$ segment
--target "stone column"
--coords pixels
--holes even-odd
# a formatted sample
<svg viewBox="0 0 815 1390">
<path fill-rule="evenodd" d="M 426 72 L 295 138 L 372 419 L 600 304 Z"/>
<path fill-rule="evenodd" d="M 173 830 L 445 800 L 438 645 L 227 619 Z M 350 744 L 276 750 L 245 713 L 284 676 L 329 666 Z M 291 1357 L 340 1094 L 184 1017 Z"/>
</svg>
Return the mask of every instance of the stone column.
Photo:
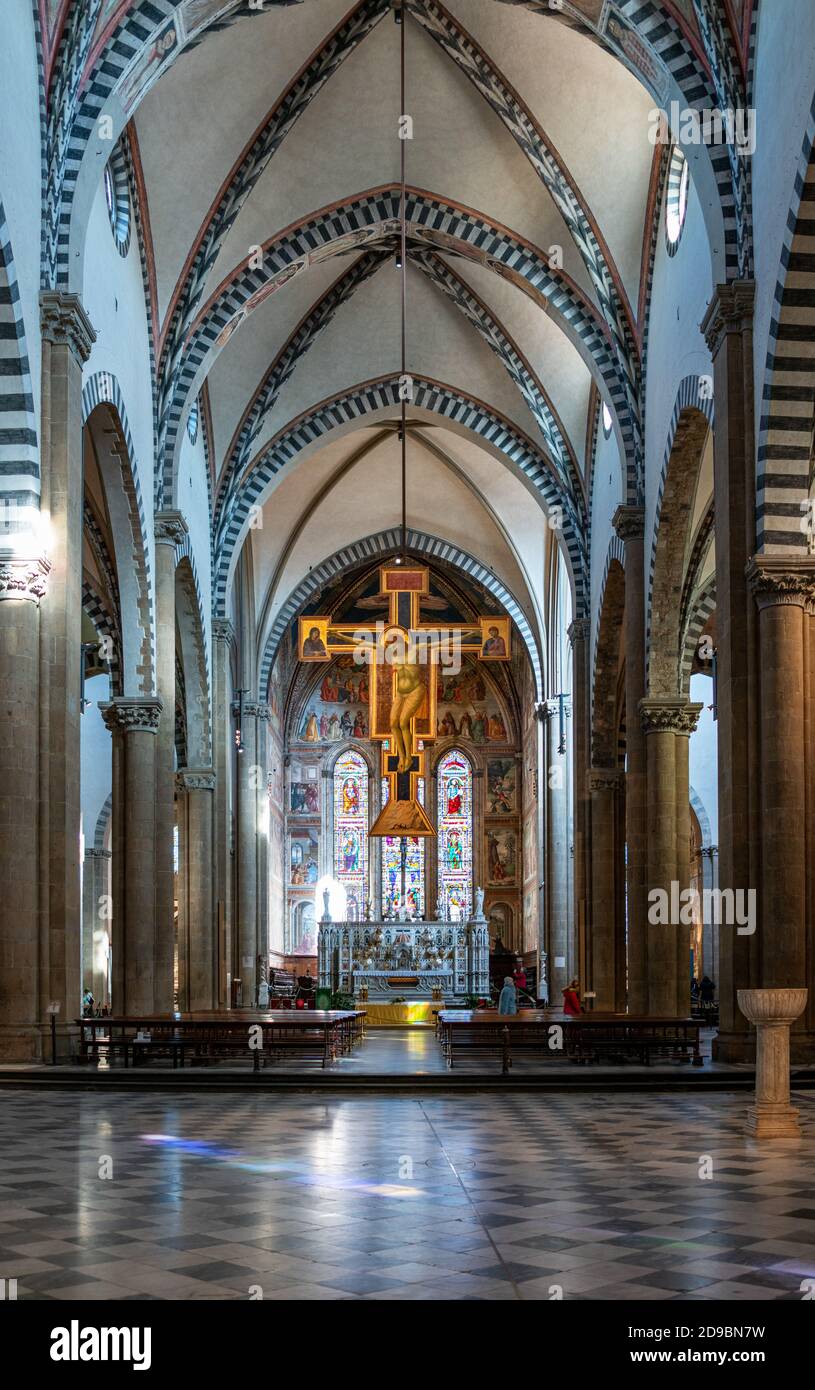
<svg viewBox="0 0 815 1390">
<path fill-rule="evenodd" d="M 179 770 L 176 781 L 179 833 L 179 1006 L 184 1010 L 208 1010 L 216 1008 L 218 1003 L 218 941 L 213 906 L 213 811 L 215 775 L 212 769 L 186 769 Z"/>
<path fill-rule="evenodd" d="M 758 679 L 756 657 L 756 613 L 747 588 L 746 566 L 756 544 L 753 352 L 753 307 L 756 287 L 751 280 L 718 286 L 701 326 L 713 360 L 715 421 L 714 442 L 714 484 L 716 549 L 719 878 L 722 890 L 745 890 L 759 887 L 759 852 L 761 828 L 758 739 Z M 737 991 L 758 982 L 758 946 L 755 939 L 726 930 L 721 933 L 719 988 L 720 1027 L 713 1054 L 722 1061 L 748 1060 L 752 1049 L 745 1019 L 737 1005 Z"/>
<path fill-rule="evenodd" d="M 77 1015 L 81 999 L 80 796 L 80 692 L 83 469 L 82 446 L 82 370 L 96 336 L 77 295 L 46 291 L 40 296 L 42 343 L 41 409 L 41 512 L 46 521 L 45 547 L 51 564 L 48 598 L 42 603 L 39 630 L 40 673 L 37 712 L 39 719 L 39 856 L 29 864 L 39 863 L 39 1017 L 43 1020 L 50 1001 L 60 1002 L 59 1031 L 66 1032 Z"/>
<path fill-rule="evenodd" d="M 83 874 L 82 965 L 82 990 L 91 989 L 96 1005 L 110 1002 L 107 998 L 107 979 L 99 964 L 101 933 L 110 935 L 111 925 L 110 902 L 111 898 L 110 877 L 111 850 L 87 848 L 84 855 Z"/>
<path fill-rule="evenodd" d="M 619 975 L 619 952 L 625 948 L 616 920 L 617 878 L 623 867 L 615 863 L 615 830 L 618 800 L 624 775 L 619 769 L 591 768 L 588 774 L 588 787 L 590 798 L 591 852 L 591 887 L 590 946 L 591 971 L 586 986 L 595 992 L 594 1010 L 615 1012 L 622 1002 L 617 999 L 617 982 Z"/>
<path fill-rule="evenodd" d="M 572 653 L 573 814 L 573 855 L 572 937 L 576 950 L 576 960 L 573 974 L 577 974 L 584 989 L 589 975 L 587 931 L 589 886 L 587 875 L 587 825 L 589 809 L 587 776 L 589 768 L 589 730 L 590 724 L 587 665 L 587 647 L 590 631 L 589 618 L 581 617 L 573 620 L 567 631 Z"/>
<path fill-rule="evenodd" d="M 757 1034 L 756 1056 L 756 1095 L 755 1106 L 748 1116 L 749 1127 L 758 1138 L 797 1138 L 800 1133 L 797 1110 L 790 1105 L 790 1026 L 806 1007 L 808 990 L 804 989 L 768 988 L 738 991 L 738 1004 L 746 1018 L 756 1026 Z"/>
<path fill-rule="evenodd" d="M 645 594 L 644 571 L 644 510 L 640 507 L 620 506 L 614 514 L 613 525 L 625 548 L 625 607 L 624 630 L 626 721 L 626 818 L 628 949 L 628 1009 L 633 1014 L 643 1014 L 648 1006 L 647 846 L 645 796 L 646 789 L 645 739 L 639 717 L 639 705 L 645 694 Z"/>
<path fill-rule="evenodd" d="M 230 1006 L 230 982 L 233 974 L 240 974 L 234 968 L 232 949 L 232 794 L 234 745 L 231 712 L 231 688 L 230 651 L 235 639 L 232 624 L 227 620 L 213 620 L 213 755 L 215 775 L 214 808 L 214 905 L 218 962 L 217 998 L 219 1007 L 226 1008 Z"/>
<path fill-rule="evenodd" d="M 565 751 L 560 753 L 558 727 L 559 701 L 547 700 L 537 708 L 544 723 L 546 817 L 544 881 L 546 885 L 546 938 L 549 996 L 550 1005 L 558 1009 L 562 1003 L 562 991 L 571 977 L 573 962 L 569 960 L 570 932 L 568 881 L 569 869 L 569 796 L 568 765 Z"/>
<path fill-rule="evenodd" d="M 810 689 L 808 640 L 811 618 L 815 611 L 815 557 L 759 556 L 750 563 L 749 580 L 759 612 L 762 842 L 762 870 L 759 948 L 761 986 L 776 989 L 796 989 L 809 984 L 815 965 L 815 928 L 809 919 L 808 904 L 815 847 L 815 826 L 808 822 L 808 776 L 813 777 L 812 749 L 808 746 L 814 693 Z M 815 1057 L 815 997 L 792 1038 L 796 1061 Z"/>
<path fill-rule="evenodd" d="M 157 1012 L 165 1012 L 172 1008 L 174 961 L 174 887 L 173 854 L 175 806 L 176 606 L 175 572 L 176 568 L 176 548 L 188 533 L 187 524 L 179 511 L 157 512 L 154 519 L 156 630 L 156 688 L 162 709 L 156 741 L 156 852 L 156 933 L 157 949 L 154 988 Z"/>
<path fill-rule="evenodd" d="M 640 701 L 641 723 L 646 736 L 647 760 L 648 892 L 659 889 L 666 895 L 660 911 L 652 903 L 652 914 L 659 919 L 648 925 L 648 1012 L 653 1015 L 686 1016 L 689 1008 L 689 959 L 691 918 L 690 905 L 680 897 L 690 885 L 688 777 L 688 739 L 696 723 L 702 705 L 690 705 L 681 698 L 657 697 Z M 680 1009 L 687 991 L 688 1001 Z"/>
<path fill-rule="evenodd" d="M 162 706 L 156 697 L 119 697 L 99 707 L 107 726 L 121 745 L 114 752 L 112 819 L 114 850 L 118 847 L 122 857 L 120 872 L 113 881 L 121 890 L 121 898 L 113 904 L 116 932 L 114 944 L 114 980 L 121 990 L 118 999 L 114 988 L 114 1009 L 131 1014 L 156 1012 L 155 972 L 158 955 L 155 902 L 156 815 L 155 798 L 156 764 L 156 741 Z"/>
<path fill-rule="evenodd" d="M 49 566 L 45 558 L 22 558 L 18 551 L 33 550 L 39 543 L 33 533 L 5 538 L 0 555 L 0 880 L 3 886 L 3 910 L 0 915 L 0 1059 L 33 1059 L 40 1055 L 38 875 L 36 869 L 39 853 L 39 668 L 38 653 L 40 618 L 39 604 L 45 595 Z"/>
<path fill-rule="evenodd" d="M 266 950 L 268 843 L 267 757 L 266 736 L 271 712 L 268 705 L 244 700 L 241 727 L 243 750 L 238 759 L 237 809 L 237 886 L 236 899 L 237 921 L 237 943 L 235 968 L 242 983 L 242 1007 L 254 1008 L 259 980 L 258 957 L 265 959 Z M 234 702 L 233 713 L 239 714 L 239 702 Z"/>
</svg>

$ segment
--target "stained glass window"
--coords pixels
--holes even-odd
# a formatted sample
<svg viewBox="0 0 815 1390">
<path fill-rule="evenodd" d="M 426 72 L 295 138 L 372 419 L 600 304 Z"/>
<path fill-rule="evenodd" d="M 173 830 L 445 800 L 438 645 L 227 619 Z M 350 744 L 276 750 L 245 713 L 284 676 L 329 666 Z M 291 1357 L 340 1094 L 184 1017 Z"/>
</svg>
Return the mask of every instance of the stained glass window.
<svg viewBox="0 0 815 1390">
<path fill-rule="evenodd" d="M 401 837 L 388 837 L 382 839 L 382 911 L 384 918 L 399 910 L 401 895 Z M 405 881 L 408 914 L 424 917 L 425 905 L 424 873 L 425 869 L 424 837 L 407 837 L 406 876 Z M 382 778 L 382 805 L 386 805 L 389 795 L 389 779 Z M 419 779 L 417 796 L 420 804 L 424 805 L 425 796 L 424 779 Z"/>
<path fill-rule="evenodd" d="M 466 920 L 472 912 L 472 773 L 469 761 L 458 749 L 451 749 L 441 761 L 437 771 L 438 785 L 438 890 L 443 916 L 451 920 Z"/>
<path fill-rule="evenodd" d="M 347 899 L 347 919 L 362 920 L 367 894 L 368 771 L 365 760 L 352 750 L 339 756 L 334 766 L 333 784 L 334 792 L 334 876 L 345 890 Z"/>
</svg>

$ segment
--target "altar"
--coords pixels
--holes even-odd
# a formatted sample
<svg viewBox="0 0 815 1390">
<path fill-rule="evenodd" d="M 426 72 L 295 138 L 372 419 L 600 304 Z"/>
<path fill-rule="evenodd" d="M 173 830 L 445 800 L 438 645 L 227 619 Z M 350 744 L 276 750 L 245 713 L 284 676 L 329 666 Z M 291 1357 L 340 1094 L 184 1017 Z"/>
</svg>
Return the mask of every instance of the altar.
<svg viewBox="0 0 815 1390">
<path fill-rule="evenodd" d="M 319 924 L 318 945 L 319 987 L 351 994 L 379 1002 L 442 999 L 449 1002 L 464 995 L 486 995 L 489 991 L 489 940 L 486 920 L 482 917 L 463 922 L 425 921 L 335 922 L 325 918 Z"/>
</svg>

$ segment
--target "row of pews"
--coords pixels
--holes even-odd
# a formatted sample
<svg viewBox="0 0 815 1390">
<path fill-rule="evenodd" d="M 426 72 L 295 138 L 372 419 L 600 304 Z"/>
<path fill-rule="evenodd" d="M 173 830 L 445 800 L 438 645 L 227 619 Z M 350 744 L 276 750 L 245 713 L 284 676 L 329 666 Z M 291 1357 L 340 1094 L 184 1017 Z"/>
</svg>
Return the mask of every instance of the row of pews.
<svg viewBox="0 0 815 1390">
<path fill-rule="evenodd" d="M 581 1064 L 605 1060 L 613 1063 L 635 1060 L 649 1066 L 654 1055 L 677 1057 L 698 1067 L 703 1065 L 699 1035 L 703 1023 L 697 1019 L 594 1013 L 573 1017 L 550 1010 L 520 1010 L 516 1015 L 503 1015 L 494 1010 L 451 1010 L 441 1010 L 436 1016 L 436 1032 L 449 1069 L 453 1068 L 456 1057 L 488 1054 L 500 1059 L 502 1073 L 508 1074 L 514 1054 L 534 1054 L 541 1060 L 562 1058 Z"/>
<path fill-rule="evenodd" d="M 228 1059 L 251 1058 L 254 1072 L 272 1062 L 296 1057 L 320 1061 L 323 1070 L 340 1057 L 349 1054 L 364 1036 L 365 1010 L 251 1010 L 78 1018 L 78 1060 L 84 1063 L 113 1062 L 120 1058 L 125 1068 L 143 1063 L 151 1057 L 171 1058 L 173 1069 L 190 1062 L 200 1065 Z"/>
</svg>

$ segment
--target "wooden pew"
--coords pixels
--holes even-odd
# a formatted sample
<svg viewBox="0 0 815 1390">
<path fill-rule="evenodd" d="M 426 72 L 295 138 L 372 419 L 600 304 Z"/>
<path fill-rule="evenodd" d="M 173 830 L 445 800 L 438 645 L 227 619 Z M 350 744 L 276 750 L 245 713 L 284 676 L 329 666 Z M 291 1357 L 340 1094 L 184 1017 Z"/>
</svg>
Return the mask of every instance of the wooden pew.
<svg viewBox="0 0 815 1390">
<path fill-rule="evenodd" d="M 605 1014 L 591 1014 L 574 1017 L 547 1010 L 522 1010 L 514 1015 L 502 1015 L 494 1010 L 443 1010 L 437 1015 L 437 1034 L 449 1068 L 453 1068 L 456 1051 L 483 1052 L 500 1055 L 504 1075 L 510 1070 L 513 1053 L 530 1052 L 549 1059 L 566 1057 L 581 1063 L 598 1062 L 603 1055 L 622 1060 L 633 1057 L 649 1066 L 653 1053 L 679 1055 L 682 1061 L 692 1060 L 694 1067 L 703 1065 L 699 1042 L 700 1022 L 696 1019 Z M 552 1048 L 554 1026 L 563 1029 L 563 1048 Z"/>
</svg>

